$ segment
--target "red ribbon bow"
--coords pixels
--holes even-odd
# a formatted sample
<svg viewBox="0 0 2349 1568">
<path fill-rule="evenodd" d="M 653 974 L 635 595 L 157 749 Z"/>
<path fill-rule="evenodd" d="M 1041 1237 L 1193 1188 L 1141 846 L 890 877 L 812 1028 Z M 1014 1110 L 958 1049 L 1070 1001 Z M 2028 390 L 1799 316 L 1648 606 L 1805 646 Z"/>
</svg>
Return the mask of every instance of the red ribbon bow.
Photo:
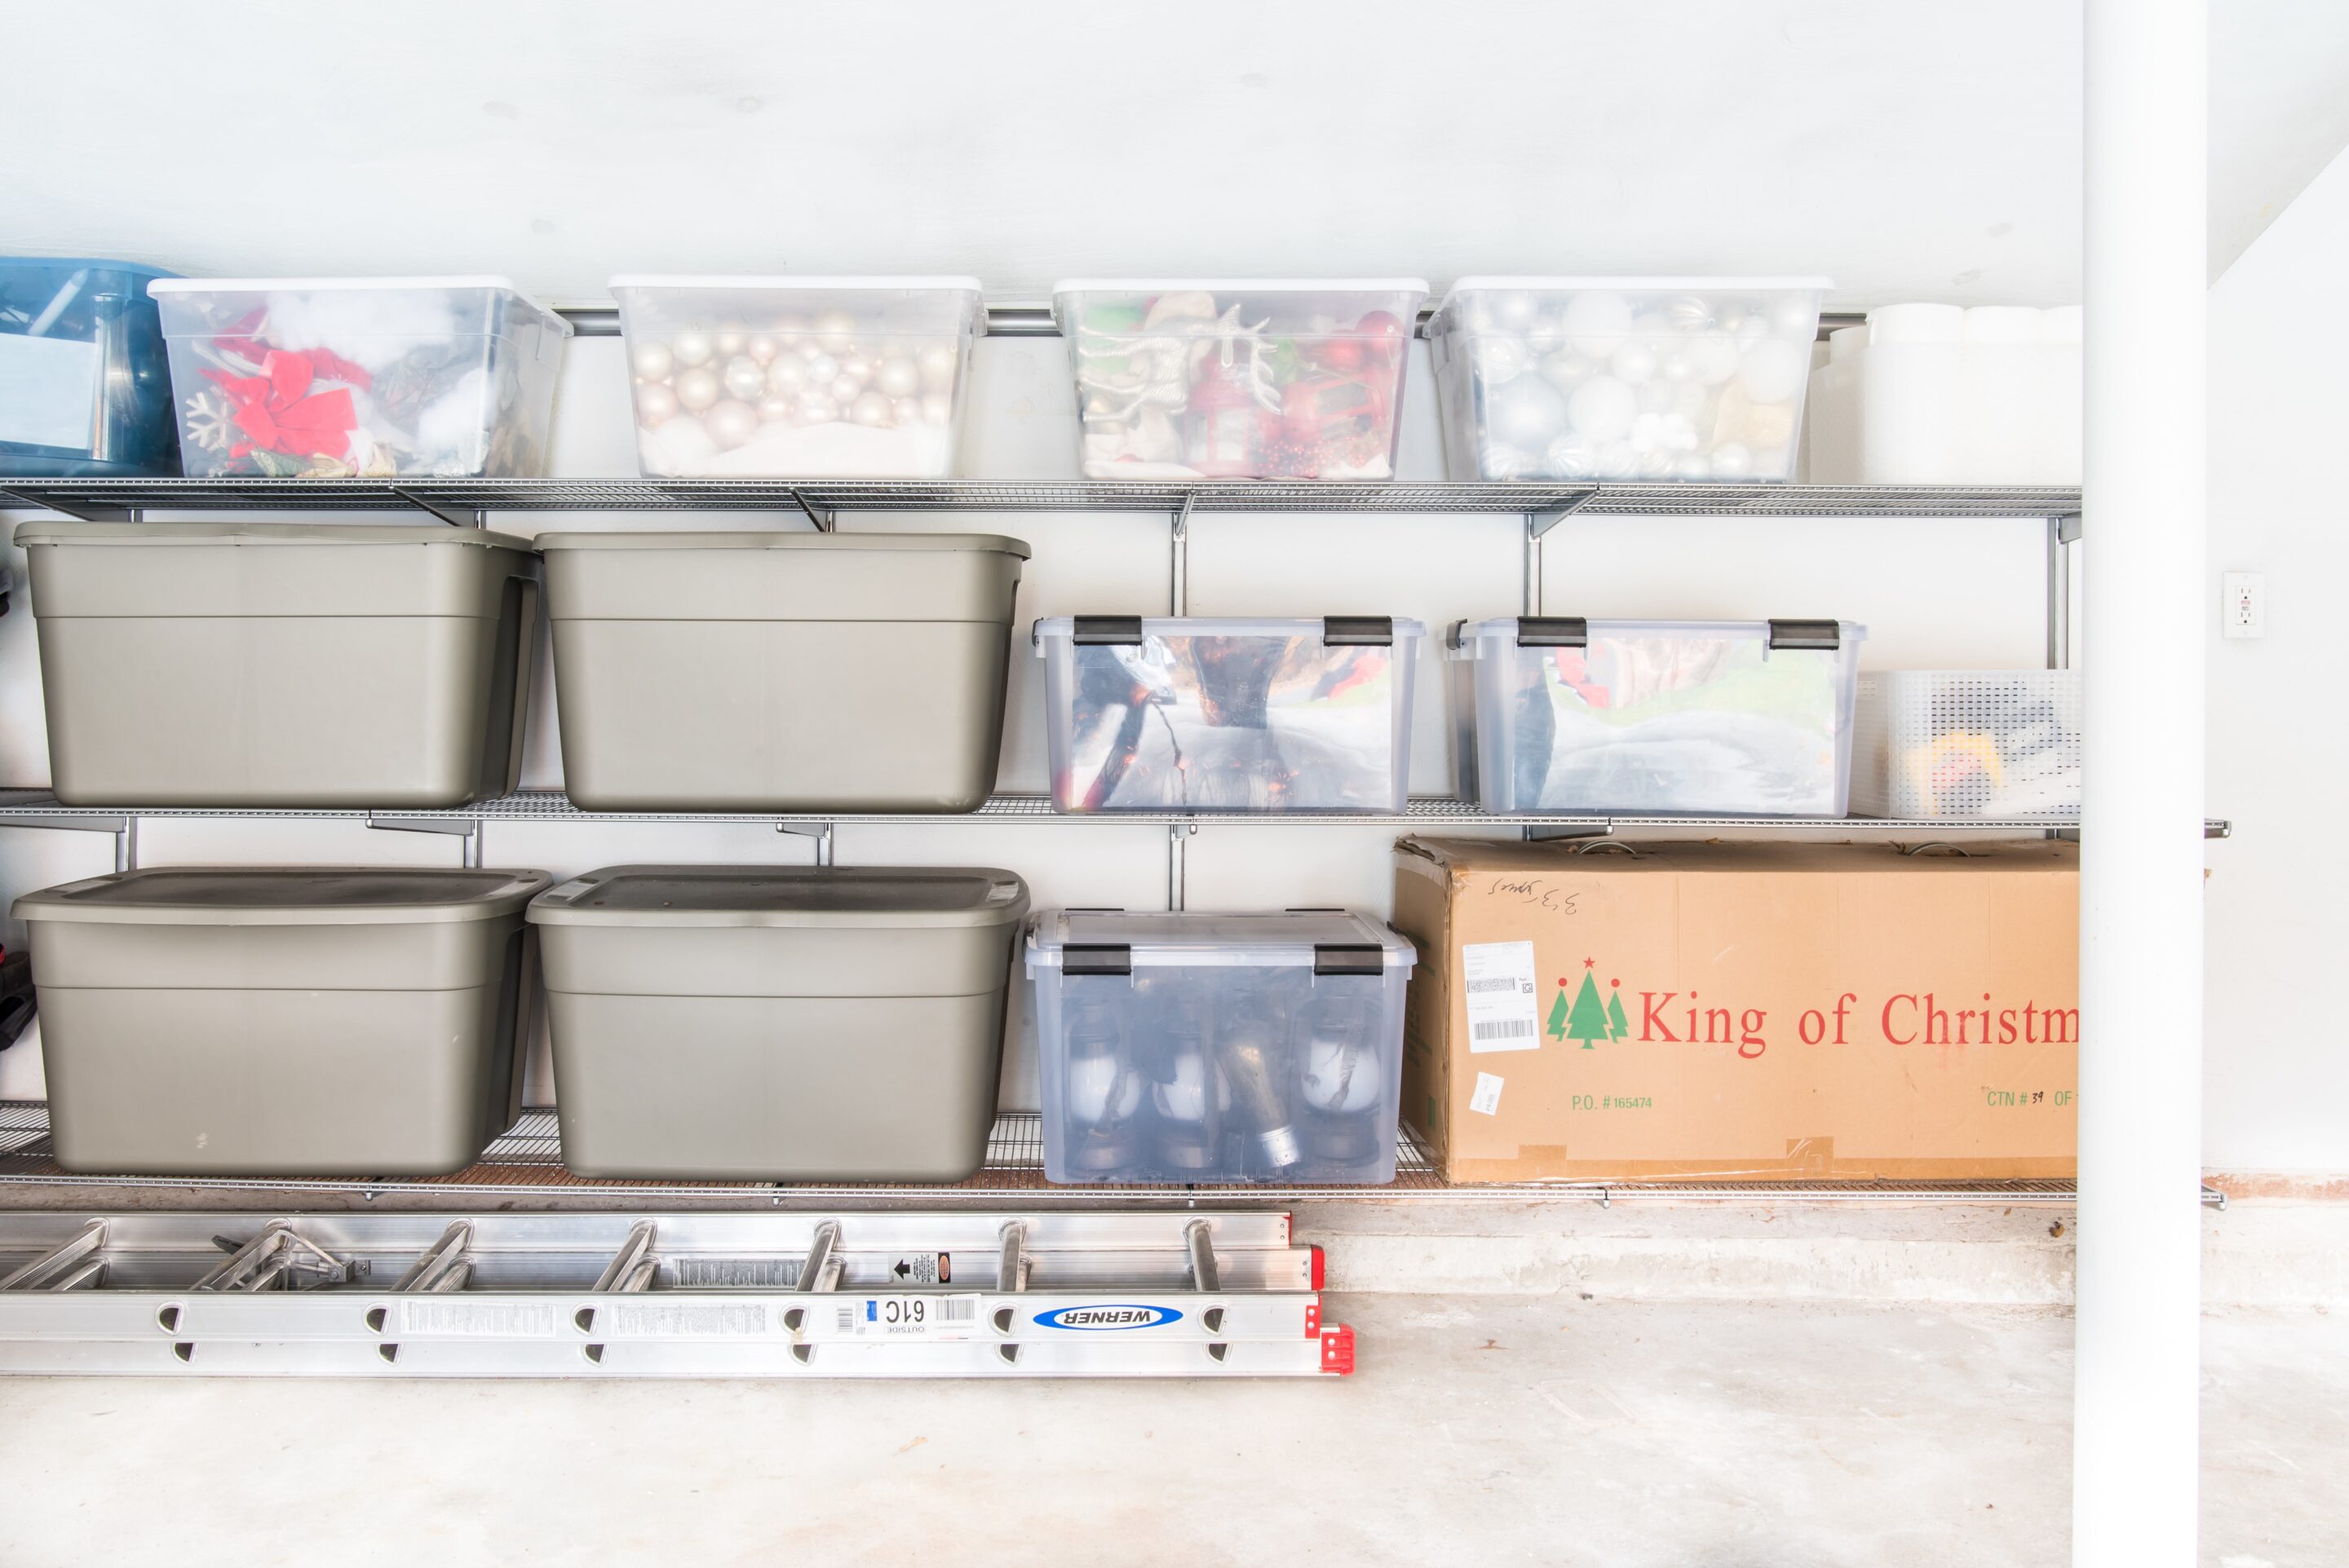
<svg viewBox="0 0 2349 1568">
<path fill-rule="evenodd" d="M 288 455 L 340 457 L 347 451 L 349 434 L 357 426 L 356 409 L 347 387 L 314 395 L 308 393 L 317 369 L 309 355 L 272 349 L 264 357 L 259 377 L 235 377 L 216 369 L 204 372 L 236 405 L 232 422 L 251 439 L 232 446 L 230 458 L 243 458 L 255 447 Z"/>
</svg>

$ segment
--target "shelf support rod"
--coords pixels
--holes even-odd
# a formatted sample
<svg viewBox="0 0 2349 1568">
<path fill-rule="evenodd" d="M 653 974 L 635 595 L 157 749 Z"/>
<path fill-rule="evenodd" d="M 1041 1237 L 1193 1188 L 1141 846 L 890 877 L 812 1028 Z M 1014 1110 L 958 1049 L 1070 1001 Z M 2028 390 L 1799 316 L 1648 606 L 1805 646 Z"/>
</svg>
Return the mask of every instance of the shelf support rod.
<svg viewBox="0 0 2349 1568">
<path fill-rule="evenodd" d="M 1172 517 L 1170 550 L 1170 614 L 1177 617 L 1188 614 L 1187 595 L 1187 555 L 1188 528 L 1196 498 L 1196 491 L 1186 491 Z"/>
<path fill-rule="evenodd" d="M 104 833 L 115 839 L 114 870 L 119 873 L 136 869 L 138 855 L 138 817 L 128 815 L 89 815 L 25 813 L 0 817 L 0 826 Z"/>
<path fill-rule="evenodd" d="M 1197 832 L 1197 823 L 1194 821 L 1178 821 L 1169 825 L 1168 851 L 1168 882 L 1167 908 L 1172 913 L 1182 913 L 1185 907 L 1186 885 L 1186 849 L 1188 838 Z"/>
<path fill-rule="evenodd" d="M 814 841 L 814 865 L 824 867 L 834 865 L 835 823 L 829 821 L 815 822 L 790 820 L 780 820 L 775 825 L 779 833 L 809 838 Z"/>
<path fill-rule="evenodd" d="M 791 487 L 787 492 L 792 500 L 817 531 L 827 533 L 834 531 L 836 527 L 836 509 L 827 508 L 821 512 L 808 500 L 799 487 Z"/>
</svg>

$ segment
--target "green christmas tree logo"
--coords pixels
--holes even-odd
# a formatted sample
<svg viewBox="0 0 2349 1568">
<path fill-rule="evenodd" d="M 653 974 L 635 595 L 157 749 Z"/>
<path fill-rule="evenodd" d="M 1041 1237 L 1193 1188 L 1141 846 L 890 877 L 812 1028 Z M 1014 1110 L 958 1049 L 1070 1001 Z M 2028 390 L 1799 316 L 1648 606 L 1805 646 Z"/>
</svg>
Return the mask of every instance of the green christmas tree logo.
<svg viewBox="0 0 2349 1568">
<path fill-rule="evenodd" d="M 1599 1039 L 1620 1040 L 1628 1032 L 1628 1019 L 1621 1002 L 1619 981 L 1610 980 L 1610 992 L 1603 1002 L 1594 977 L 1595 959 L 1586 958 L 1580 986 L 1569 1005 L 1568 995 L 1568 980 L 1562 977 L 1546 1024 L 1546 1033 L 1562 1042 L 1568 1039 L 1578 1041 L 1584 1049 L 1593 1049 Z"/>
</svg>

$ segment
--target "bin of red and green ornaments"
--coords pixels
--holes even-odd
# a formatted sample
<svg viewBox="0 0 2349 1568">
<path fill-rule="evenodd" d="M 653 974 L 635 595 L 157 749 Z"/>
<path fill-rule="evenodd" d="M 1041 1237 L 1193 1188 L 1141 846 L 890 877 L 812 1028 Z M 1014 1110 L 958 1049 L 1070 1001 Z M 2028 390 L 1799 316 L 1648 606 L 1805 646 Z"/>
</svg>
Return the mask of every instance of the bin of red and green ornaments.
<svg viewBox="0 0 2349 1568">
<path fill-rule="evenodd" d="M 315 479 L 414 477 L 532 478 L 546 471 L 554 392 L 569 324 L 496 276 L 240 280 L 159 277 L 147 285 L 159 308 L 177 407 L 182 471 L 187 475 Z"/>
<path fill-rule="evenodd" d="M 1081 427 L 1081 469 L 1091 480 L 1250 479 L 1392 480 L 1410 340 L 1428 285 L 1417 278 L 1376 280 L 1071 280 L 1055 285 L 1053 309 L 1071 352 Z"/>
<path fill-rule="evenodd" d="M 979 281 L 969 277 L 664 276 L 626 274 L 610 280 L 626 339 L 640 469 L 647 477 L 943 479 L 952 477 L 973 343 L 986 328 Z"/>
</svg>

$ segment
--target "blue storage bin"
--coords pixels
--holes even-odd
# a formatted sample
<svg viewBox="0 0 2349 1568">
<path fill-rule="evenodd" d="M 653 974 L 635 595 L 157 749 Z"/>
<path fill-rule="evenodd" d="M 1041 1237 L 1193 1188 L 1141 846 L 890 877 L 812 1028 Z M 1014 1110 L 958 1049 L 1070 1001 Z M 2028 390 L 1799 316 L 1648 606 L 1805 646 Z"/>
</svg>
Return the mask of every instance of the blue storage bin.
<svg viewBox="0 0 2349 1568">
<path fill-rule="evenodd" d="M 150 280 L 173 275 L 148 267 L 111 261 L 0 257 L 0 477 L 88 477 L 177 476 L 181 468 L 168 364 L 156 305 L 145 290 Z"/>
</svg>

